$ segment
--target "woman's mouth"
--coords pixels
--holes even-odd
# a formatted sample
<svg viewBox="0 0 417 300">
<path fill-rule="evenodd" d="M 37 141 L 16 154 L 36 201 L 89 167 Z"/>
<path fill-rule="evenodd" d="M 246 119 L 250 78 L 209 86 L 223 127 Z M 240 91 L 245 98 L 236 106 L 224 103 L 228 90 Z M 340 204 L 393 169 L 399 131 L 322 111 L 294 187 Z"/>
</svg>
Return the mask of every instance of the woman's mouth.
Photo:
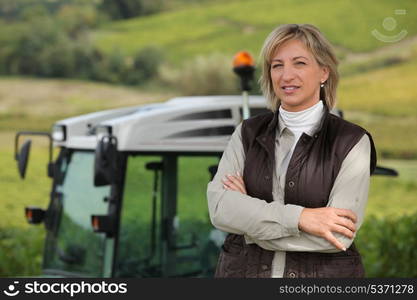
<svg viewBox="0 0 417 300">
<path fill-rule="evenodd" d="M 298 86 L 293 85 L 289 85 L 287 86 L 283 86 L 281 87 L 287 95 L 295 93 L 300 87 Z"/>
</svg>

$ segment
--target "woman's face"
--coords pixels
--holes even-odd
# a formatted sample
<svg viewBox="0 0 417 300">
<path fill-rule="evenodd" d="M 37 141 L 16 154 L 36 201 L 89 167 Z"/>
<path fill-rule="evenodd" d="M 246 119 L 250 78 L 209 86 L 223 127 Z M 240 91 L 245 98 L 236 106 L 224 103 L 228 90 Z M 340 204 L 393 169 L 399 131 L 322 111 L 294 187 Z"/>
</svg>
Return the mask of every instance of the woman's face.
<svg viewBox="0 0 417 300">
<path fill-rule="evenodd" d="M 281 105 L 285 110 L 294 112 L 306 109 L 317 103 L 320 95 L 320 84 L 328 79 L 328 69 L 319 65 L 314 57 L 301 41 L 297 40 L 289 40 L 280 46 L 272 56 L 270 73 L 274 91 L 277 96 L 281 101 Z"/>
</svg>

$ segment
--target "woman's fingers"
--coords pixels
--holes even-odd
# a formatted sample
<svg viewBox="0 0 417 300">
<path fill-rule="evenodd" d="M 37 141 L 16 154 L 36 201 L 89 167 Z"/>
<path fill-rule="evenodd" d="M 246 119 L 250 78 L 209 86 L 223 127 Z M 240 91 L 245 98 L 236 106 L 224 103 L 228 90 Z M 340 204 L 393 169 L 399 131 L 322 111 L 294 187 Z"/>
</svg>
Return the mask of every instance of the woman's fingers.
<svg viewBox="0 0 417 300">
<path fill-rule="evenodd" d="M 338 217 L 338 218 L 335 222 L 336 225 L 339 225 L 344 227 L 353 232 L 357 231 L 356 230 L 356 226 L 350 219 L 343 217 Z"/>
<path fill-rule="evenodd" d="M 331 230 L 332 232 L 336 232 L 341 234 L 345 236 L 350 239 L 352 239 L 354 236 L 354 232 L 346 228 L 346 227 L 335 224 L 332 228 Z"/>
<path fill-rule="evenodd" d="M 244 186 L 241 181 L 238 180 L 235 176 L 231 175 L 227 175 L 227 179 L 236 185 L 242 190 L 244 190 Z"/>
<path fill-rule="evenodd" d="M 234 177 L 242 184 L 243 187 L 245 185 L 243 179 L 243 177 L 239 174 L 241 173 L 237 172 L 237 176 Z"/>
<path fill-rule="evenodd" d="M 329 230 L 324 236 L 325 239 L 327 240 L 337 248 L 343 251 L 346 251 L 346 249 L 344 245 L 339 241 L 336 238 Z"/>
<path fill-rule="evenodd" d="M 244 186 L 243 178 L 238 174 L 238 176 L 231 175 L 227 175 L 225 179 L 222 179 L 223 184 L 229 188 L 233 190 L 238 191 L 244 194 L 248 194 L 246 192 L 245 184 Z"/>
<path fill-rule="evenodd" d="M 357 222 L 357 218 L 356 214 L 352 211 L 348 209 L 335 208 L 335 211 L 337 215 L 342 217 L 346 217 L 350 219 L 355 223 Z"/>
<path fill-rule="evenodd" d="M 244 184 L 243 177 L 239 174 L 241 173 L 237 172 L 237 176 L 233 176 L 237 181 L 240 185 L 245 194 L 247 194 L 246 191 L 245 182 Z"/>
<path fill-rule="evenodd" d="M 345 246 L 335 237 L 333 233 L 339 233 L 350 239 L 353 239 L 356 227 L 352 220 L 345 217 L 341 217 L 335 212 L 336 208 L 326 207 L 322 208 L 304 208 L 301 213 L 299 221 L 299 229 L 305 232 L 325 238 L 327 240 L 338 249 L 345 251 Z"/>
<path fill-rule="evenodd" d="M 228 179 L 222 179 L 223 184 L 229 188 L 229 189 L 243 193 L 243 191 L 242 191 L 240 186 L 235 183 L 235 182 Z"/>
</svg>

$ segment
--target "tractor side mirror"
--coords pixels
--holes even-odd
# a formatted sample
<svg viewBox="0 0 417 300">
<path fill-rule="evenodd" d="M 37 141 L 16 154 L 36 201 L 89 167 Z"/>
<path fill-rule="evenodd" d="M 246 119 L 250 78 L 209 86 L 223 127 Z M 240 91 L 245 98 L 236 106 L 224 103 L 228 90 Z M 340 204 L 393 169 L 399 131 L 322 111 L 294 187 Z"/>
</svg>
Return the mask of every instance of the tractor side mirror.
<svg viewBox="0 0 417 300">
<path fill-rule="evenodd" d="M 17 162 L 18 168 L 19 173 L 21 178 L 24 180 L 27 167 L 31 145 L 31 140 L 26 140 L 22 146 L 21 147 L 15 158 Z"/>
<path fill-rule="evenodd" d="M 28 162 L 31 145 L 31 140 L 26 140 L 23 145 L 19 149 L 19 140 L 20 136 L 24 135 L 45 136 L 49 139 L 49 155 L 48 172 L 48 176 L 52 178 L 53 176 L 53 168 L 54 168 L 52 160 L 53 155 L 52 150 L 52 138 L 49 132 L 44 132 L 20 131 L 16 133 L 15 140 L 15 145 L 14 156 L 16 161 L 17 161 L 19 173 L 22 179 L 24 179 Z"/>
<path fill-rule="evenodd" d="M 117 167 L 116 163 L 117 149 L 117 141 L 116 137 L 112 136 L 104 136 L 98 143 L 95 152 L 94 178 L 94 186 L 102 186 L 111 184 L 115 182 L 117 178 Z"/>
<path fill-rule="evenodd" d="M 395 169 L 383 167 L 377 166 L 372 174 L 372 175 L 376 175 L 391 176 L 395 177 L 398 176 L 398 172 Z"/>
</svg>

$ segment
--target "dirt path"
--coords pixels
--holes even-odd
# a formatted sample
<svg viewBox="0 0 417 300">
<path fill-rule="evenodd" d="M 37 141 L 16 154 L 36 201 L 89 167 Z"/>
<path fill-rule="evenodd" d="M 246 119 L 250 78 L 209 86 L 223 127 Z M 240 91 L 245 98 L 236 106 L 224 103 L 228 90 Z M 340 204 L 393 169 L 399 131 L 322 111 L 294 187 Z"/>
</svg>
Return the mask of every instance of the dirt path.
<svg viewBox="0 0 417 300">
<path fill-rule="evenodd" d="M 415 54 L 417 50 L 417 36 L 411 36 L 393 44 L 387 43 L 387 45 L 370 52 L 351 52 L 345 48 L 344 50 L 347 54 L 343 61 L 344 64 L 357 63 L 363 61 L 369 60 L 371 58 L 392 56 L 396 56 L 400 55 L 407 56 L 411 55 L 414 51 Z"/>
</svg>

